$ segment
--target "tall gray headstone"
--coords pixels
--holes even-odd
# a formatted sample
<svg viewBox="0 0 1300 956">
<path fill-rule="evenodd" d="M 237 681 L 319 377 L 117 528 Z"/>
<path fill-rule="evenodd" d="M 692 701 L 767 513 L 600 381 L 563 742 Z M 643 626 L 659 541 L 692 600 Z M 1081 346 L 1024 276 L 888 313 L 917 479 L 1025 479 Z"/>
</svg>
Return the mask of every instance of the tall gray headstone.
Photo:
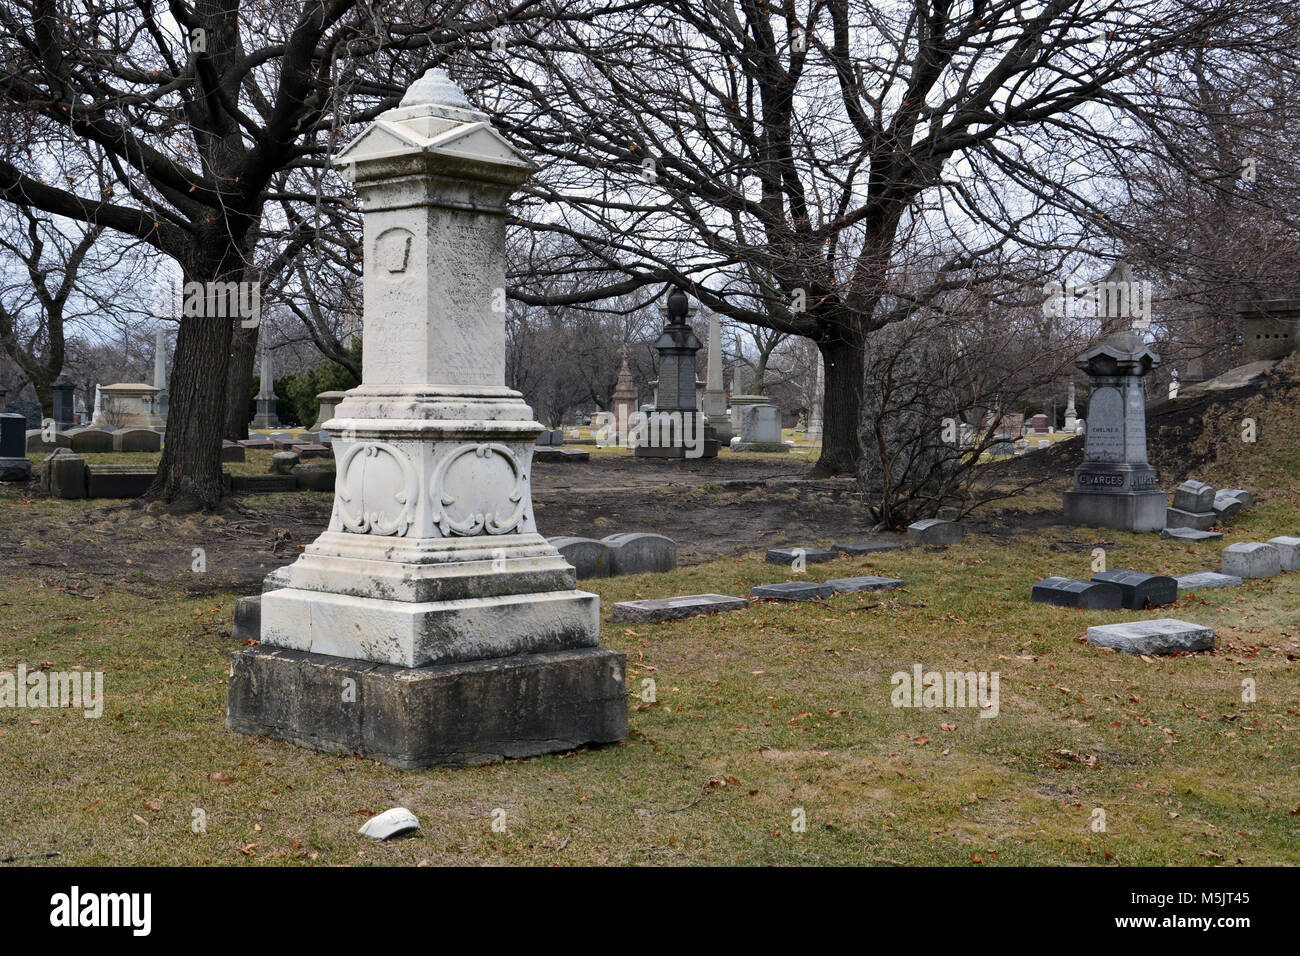
<svg viewBox="0 0 1300 956">
<path fill-rule="evenodd" d="M 1138 532 L 1163 530 L 1166 520 L 1164 495 L 1156 488 L 1157 474 L 1147 460 L 1144 377 L 1160 360 L 1136 332 L 1119 333 L 1083 355 L 1075 365 L 1089 376 L 1091 385 L 1084 462 L 1075 470 L 1073 490 L 1064 493 L 1064 517 L 1069 524 L 1098 526 Z"/>
<path fill-rule="evenodd" d="M 270 351 L 264 347 L 261 354 L 260 371 L 260 386 L 256 401 L 256 414 L 250 426 L 256 429 L 268 429 L 281 427 L 276 411 L 276 397 L 274 391 Z"/>
</svg>

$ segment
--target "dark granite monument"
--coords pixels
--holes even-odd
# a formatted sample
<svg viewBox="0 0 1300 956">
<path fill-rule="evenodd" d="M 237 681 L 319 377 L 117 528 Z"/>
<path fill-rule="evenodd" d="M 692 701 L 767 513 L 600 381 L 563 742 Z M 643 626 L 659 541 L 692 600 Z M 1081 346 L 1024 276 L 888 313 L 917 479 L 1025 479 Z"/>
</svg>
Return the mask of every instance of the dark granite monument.
<svg viewBox="0 0 1300 956">
<path fill-rule="evenodd" d="M 1084 461 L 1075 471 L 1073 490 L 1064 493 L 1064 515 L 1067 523 L 1114 528 L 1131 531 L 1160 531 L 1166 526 L 1166 498 L 1156 487 L 1157 473 L 1147 461 L 1144 377 L 1160 360 L 1138 333 L 1128 332 L 1116 335 L 1082 355 L 1075 365 L 1089 376 L 1091 388 Z"/>
<path fill-rule="evenodd" d="M 654 345 L 660 356 L 658 388 L 654 411 L 646 423 L 646 435 L 638 440 L 634 453 L 636 457 L 681 458 L 717 457 L 719 443 L 697 403 L 696 372 L 696 354 L 703 345 L 687 323 L 689 300 L 683 289 L 674 288 L 667 298 L 668 321 Z"/>
<path fill-rule="evenodd" d="M 26 456 L 26 420 L 22 414 L 5 413 L 0 415 L 0 481 L 26 481 L 30 479 L 32 466 L 30 460 Z"/>
</svg>

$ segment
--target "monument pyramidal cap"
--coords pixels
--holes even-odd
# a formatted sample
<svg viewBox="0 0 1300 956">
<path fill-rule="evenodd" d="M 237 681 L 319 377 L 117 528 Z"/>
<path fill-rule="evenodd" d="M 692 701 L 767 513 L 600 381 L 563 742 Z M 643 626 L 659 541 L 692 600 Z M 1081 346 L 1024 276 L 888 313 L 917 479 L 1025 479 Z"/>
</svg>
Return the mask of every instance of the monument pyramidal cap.
<svg viewBox="0 0 1300 956">
<path fill-rule="evenodd" d="M 335 501 L 328 527 L 295 562 L 269 576 L 261 600 L 261 644 L 238 655 L 232 674 L 228 727 L 288 739 L 324 750 L 361 753 L 402 768 L 523 756 L 624 739 L 628 730 L 623 655 L 599 647 L 599 598 L 576 588 L 576 572 L 535 527 L 530 485 L 534 442 L 543 429 L 517 391 L 504 386 L 505 317 L 491 308 L 494 294 L 505 287 L 505 226 L 508 197 L 537 168 L 491 126 L 441 70 L 430 71 L 333 160 L 356 186 L 364 211 L 363 383 L 346 393 L 326 423 L 336 461 Z M 350 681 L 356 696 L 350 704 L 338 698 L 341 681 Z"/>
</svg>

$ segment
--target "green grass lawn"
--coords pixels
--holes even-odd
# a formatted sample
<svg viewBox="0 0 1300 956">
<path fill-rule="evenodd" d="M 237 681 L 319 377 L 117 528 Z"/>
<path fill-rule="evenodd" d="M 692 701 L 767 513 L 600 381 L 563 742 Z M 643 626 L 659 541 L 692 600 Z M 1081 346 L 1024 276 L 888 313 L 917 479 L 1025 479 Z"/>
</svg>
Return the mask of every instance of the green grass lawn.
<svg viewBox="0 0 1300 956">
<path fill-rule="evenodd" d="M 234 593 L 194 594 L 184 570 L 160 584 L 124 562 L 119 580 L 81 587 L 55 566 L 0 569 L 0 670 L 35 667 L 105 671 L 104 716 L 93 720 L 69 711 L 0 709 L 0 857 L 58 851 L 64 864 L 372 864 L 376 863 L 697 864 L 935 864 L 1256 865 L 1300 862 L 1300 572 L 1182 597 L 1177 606 L 1146 612 L 1084 612 L 1028 603 L 1030 586 L 1047 575 L 1089 576 L 1092 549 L 1105 547 L 1109 565 L 1173 574 L 1217 568 L 1221 545 L 1300 532 L 1300 413 L 1261 407 L 1261 441 L 1251 448 L 1227 447 L 1198 478 L 1257 490 L 1261 503 L 1235 521 L 1222 542 L 1192 546 L 1143 535 L 1057 526 L 1000 532 L 974 535 L 948 550 L 913 549 L 810 566 L 806 576 L 763 562 L 761 551 L 664 573 L 584 582 L 608 610 L 614 601 L 704 592 L 744 595 L 756 583 L 880 573 L 906 579 L 905 589 L 807 604 L 759 604 L 735 613 L 655 625 L 602 624 L 602 643 L 627 654 L 630 736 L 622 745 L 472 768 L 400 772 L 366 759 L 329 756 L 223 729 Z M 1088 625 L 1162 615 L 1204 623 L 1216 629 L 1215 652 L 1146 660 L 1083 644 Z M 892 673 L 934 669 L 999 673 L 999 714 L 986 720 L 973 709 L 910 709 L 891 706 Z M 40 553 L 42 523 L 98 506 L 0 494 L 4 522 Z M 424 827 L 416 838 L 375 845 L 354 833 L 367 816 L 399 804 L 416 812 Z M 156 517 L 160 538 L 187 548 L 206 519 Z M 1008 507 L 1059 508 L 1059 497 L 1037 488 Z M 1212 435 L 1230 434 L 1240 410 L 1225 410 Z M 1257 700 L 1242 701 L 1246 680 L 1254 682 Z"/>
<path fill-rule="evenodd" d="M 912 550 L 809 566 L 811 580 L 876 572 L 905 578 L 907 589 L 811 604 L 762 604 L 731 614 L 658 625 L 603 624 L 603 643 L 627 654 L 631 736 L 622 746 L 474 768 L 399 772 L 365 759 L 328 756 L 224 730 L 227 664 L 236 648 L 228 635 L 234 596 L 156 600 L 132 596 L 129 584 L 89 594 L 51 588 L 28 573 L 3 578 L 2 665 L 105 671 L 104 715 L 94 720 L 70 711 L 0 710 L 0 856 L 58 850 L 68 864 L 265 863 L 643 863 L 1180 864 L 1297 862 L 1296 818 L 1300 805 L 1300 685 L 1295 672 L 1300 573 L 1185 598 L 1165 613 L 1216 627 L 1217 652 L 1147 661 L 1080 644 L 1086 626 L 1133 616 L 1131 612 L 1083 612 L 1027 603 L 1029 584 L 1050 573 L 1085 575 L 1096 530 L 1020 534 L 1010 546 L 976 536 L 945 552 Z M 794 576 L 753 556 L 657 574 L 584 583 L 608 606 L 616 600 L 710 591 L 743 595 L 753 585 Z M 926 669 L 999 672 L 1000 714 L 891 707 L 890 675 L 919 663 Z M 1214 567 L 1218 549 L 1106 532 L 1112 564 L 1175 573 Z M 378 846 L 353 835 L 369 813 L 407 805 L 424 823 L 418 838 Z M 1298 524 L 1295 507 L 1263 507 L 1240 520 L 1228 540 L 1267 537 Z M 1256 681 L 1258 701 L 1242 703 L 1242 679 Z M 1105 811 L 1106 832 L 1092 831 L 1095 809 Z M 497 809 L 505 811 L 506 833 L 491 829 Z M 791 830 L 801 809 L 807 830 Z M 199 810 L 207 832 L 194 832 Z"/>
</svg>

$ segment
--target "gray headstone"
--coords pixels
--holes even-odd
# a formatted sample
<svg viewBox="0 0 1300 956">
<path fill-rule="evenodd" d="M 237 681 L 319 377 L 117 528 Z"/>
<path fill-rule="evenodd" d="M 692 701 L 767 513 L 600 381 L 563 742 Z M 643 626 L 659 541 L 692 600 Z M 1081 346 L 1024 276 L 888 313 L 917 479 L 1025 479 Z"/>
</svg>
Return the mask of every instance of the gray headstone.
<svg viewBox="0 0 1300 956">
<path fill-rule="evenodd" d="M 611 576 L 611 553 L 610 546 L 604 542 L 591 539 L 571 536 L 560 536 L 549 539 L 549 543 L 556 548 L 569 564 L 575 568 L 579 579 L 601 578 Z"/>
<path fill-rule="evenodd" d="M 964 536 L 964 530 L 961 524 L 957 522 L 939 519 L 925 519 L 912 523 L 907 530 L 907 537 L 922 544 L 949 545 L 960 542 Z"/>
<path fill-rule="evenodd" d="M 221 453 L 221 460 L 223 463 L 230 462 L 246 462 L 246 448 L 236 443 L 227 441 L 223 443 Z"/>
<path fill-rule="evenodd" d="M 26 433 L 26 452 L 41 451 L 48 452 L 60 448 L 71 448 L 71 440 L 66 432 L 55 432 L 51 438 L 47 440 L 42 430 L 38 429 L 29 429 Z"/>
<path fill-rule="evenodd" d="M 1210 528 L 1219 520 L 1217 514 L 1212 510 L 1204 512 L 1190 512 L 1182 509 L 1170 507 L 1166 511 L 1166 528 L 1170 527 L 1191 529 L 1204 531 Z"/>
<path fill-rule="evenodd" d="M 613 605 L 611 620 L 647 623 L 743 609 L 749 606 L 748 599 L 715 594 L 701 594 L 667 598 L 620 602 Z"/>
<path fill-rule="evenodd" d="M 269 473 L 281 475 L 288 475 L 292 473 L 294 467 L 300 463 L 300 457 L 296 451 L 277 451 L 271 457 L 271 462 L 269 468 Z"/>
<path fill-rule="evenodd" d="M 1173 507 L 1187 512 L 1200 513 L 1212 511 L 1214 502 L 1215 492 L 1211 486 L 1205 483 L 1193 480 L 1188 480 L 1176 487 L 1174 495 Z"/>
<path fill-rule="evenodd" d="M 1252 542 L 1244 542 L 1230 545 L 1223 550 L 1221 558 L 1221 571 L 1226 575 L 1233 575 L 1244 579 L 1270 577 L 1277 575 L 1281 570 L 1281 556 L 1279 550 L 1271 544 Z"/>
<path fill-rule="evenodd" d="M 1174 576 L 1180 590 L 1187 591 L 1202 589 L 1213 589 L 1240 586 L 1243 582 L 1242 577 L 1206 571 Z"/>
<path fill-rule="evenodd" d="M 819 584 L 812 582 L 783 582 L 778 584 L 756 586 L 751 589 L 750 596 L 756 598 L 772 599 L 790 601 L 806 601 L 818 598 L 829 598 L 835 593 L 834 588 L 827 584 Z"/>
<path fill-rule="evenodd" d="M 1282 571 L 1293 571 L 1300 570 L 1300 537 L 1281 536 L 1269 539 L 1267 543 L 1275 547 L 1279 553 L 1281 567 Z"/>
<path fill-rule="evenodd" d="M 742 443 L 766 443 L 773 444 L 782 442 L 780 409 L 770 404 L 754 404 L 744 409 L 742 414 L 741 435 Z"/>
<path fill-rule="evenodd" d="M 832 579 L 824 582 L 838 593 L 871 592 L 896 588 L 904 585 L 904 580 L 877 576 L 860 576 L 846 578 Z"/>
<path fill-rule="evenodd" d="M 860 542 L 838 543 L 833 546 L 834 550 L 853 555 L 864 555 L 901 549 L 901 545 L 896 543 L 864 541 Z"/>
<path fill-rule="evenodd" d="M 161 450 L 161 435 L 157 432 L 150 429 L 134 428 L 129 428 L 114 433 L 112 437 L 114 451 L 123 452 L 157 452 Z"/>
<path fill-rule="evenodd" d="M 677 547 L 674 541 L 666 536 L 650 533 L 627 532 L 607 536 L 601 540 L 609 546 L 611 555 L 611 573 L 616 575 L 665 572 L 673 570 L 677 567 Z"/>
<path fill-rule="evenodd" d="M 1214 633 L 1211 627 L 1172 619 L 1159 619 L 1105 625 L 1087 628 L 1087 642 L 1094 645 L 1113 648 L 1129 654 L 1153 655 L 1210 650 L 1214 647 Z"/>
<path fill-rule="evenodd" d="M 1210 540 L 1217 540 L 1223 538 L 1223 532 L 1216 532 L 1200 530 L 1188 527 L 1167 527 L 1161 531 L 1161 537 L 1183 541 L 1196 542 Z"/>
<path fill-rule="evenodd" d="M 71 451 L 78 454 L 95 453 L 109 453 L 114 451 L 114 435 L 102 430 L 97 429 L 86 428 L 68 430 Z"/>
<path fill-rule="evenodd" d="M 1123 597 L 1121 607 L 1138 610 L 1171 604 L 1177 601 L 1177 582 L 1171 577 L 1121 569 L 1112 569 L 1093 575 L 1093 581 L 1111 584 L 1119 588 Z"/>
<path fill-rule="evenodd" d="M 1243 502 L 1238 498 L 1220 491 L 1215 497 L 1213 509 L 1218 521 L 1225 521 L 1234 517 L 1243 510 Z"/>
<path fill-rule="evenodd" d="M 1095 581 L 1086 581 L 1063 577 L 1049 577 L 1035 584 L 1031 590 L 1031 602 L 1052 604 L 1057 606 L 1074 607 L 1090 610 L 1115 610 L 1122 606 L 1123 595 L 1119 588 L 1112 584 Z"/>
<path fill-rule="evenodd" d="M 828 550 L 817 548 L 794 548 L 792 549 L 771 549 L 766 552 L 765 561 L 770 563 L 789 566 L 794 564 L 801 555 L 806 563 L 821 563 L 833 560 L 840 557 L 840 552 L 833 550 Z"/>
<path fill-rule="evenodd" d="M 1218 493 L 1236 498 L 1241 502 L 1244 509 L 1248 510 L 1254 507 L 1255 503 L 1255 497 L 1251 492 L 1241 489 L 1223 489 Z"/>
</svg>

